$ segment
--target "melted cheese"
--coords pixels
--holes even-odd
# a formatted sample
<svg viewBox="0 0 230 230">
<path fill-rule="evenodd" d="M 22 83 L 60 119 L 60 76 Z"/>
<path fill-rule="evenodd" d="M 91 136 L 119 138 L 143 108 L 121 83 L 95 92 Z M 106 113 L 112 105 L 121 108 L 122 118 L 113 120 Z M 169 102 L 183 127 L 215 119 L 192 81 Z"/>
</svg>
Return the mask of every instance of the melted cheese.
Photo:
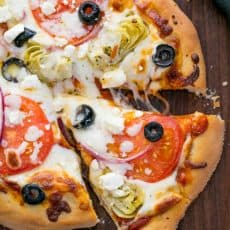
<svg viewBox="0 0 230 230">
<path fill-rule="evenodd" d="M 90 100 L 86 98 L 80 97 L 58 97 L 55 101 L 55 105 L 56 111 L 60 111 L 61 108 L 64 108 L 64 112 L 67 117 L 73 125 L 75 118 L 75 112 L 77 107 L 83 104 L 89 105 L 94 111 L 96 115 L 95 122 L 89 127 L 85 129 L 73 129 L 75 137 L 77 141 L 92 148 L 94 150 L 100 153 L 107 153 L 107 146 L 109 143 L 113 143 L 113 139 L 112 134 L 118 134 L 123 132 L 124 127 L 124 123 L 123 112 L 119 109 L 115 107 L 109 105 L 109 102 L 102 100 Z"/>
<path fill-rule="evenodd" d="M 8 176 L 10 177 L 6 178 L 17 183 L 21 186 L 24 186 L 27 182 L 31 176 L 38 172 L 43 172 L 41 171 L 49 170 L 62 171 L 66 173 L 77 181 L 83 184 L 81 176 L 80 169 L 79 160 L 76 154 L 71 150 L 64 148 L 59 145 L 54 145 L 46 160 L 42 163 L 42 165 L 34 169 L 27 172 L 22 173 L 12 176 Z"/>
<path fill-rule="evenodd" d="M 24 72 L 19 83 L 15 83 L 7 81 L 0 75 L 0 85 L 5 95 L 10 94 L 15 95 L 19 95 L 27 97 L 39 103 L 44 112 L 49 120 L 51 122 L 56 120 L 56 116 L 53 107 L 53 99 L 52 94 L 50 90 L 47 86 L 47 85 L 40 82 L 36 75 L 31 75 L 28 73 Z M 11 103 L 11 106 L 15 105 L 19 106 L 18 99 L 15 100 L 14 98 L 19 98 L 16 96 L 10 96 L 6 97 L 7 101 L 7 103 Z M 18 114 L 18 119 L 20 119 L 21 121 L 22 114 Z M 19 107 L 18 108 L 14 108 L 13 111 L 17 111 Z M 9 99 L 12 98 L 12 100 Z"/>
<path fill-rule="evenodd" d="M 186 155 L 186 150 L 191 141 L 191 137 L 188 136 L 183 146 L 183 147 L 178 166 L 169 176 L 164 179 L 154 183 L 149 183 L 136 179 L 132 179 L 125 177 L 127 170 L 132 170 L 132 166 L 128 163 L 122 164 L 113 164 L 96 160 L 92 160 L 90 167 L 90 179 L 92 183 L 96 186 L 100 186 L 100 181 L 103 174 L 103 169 L 108 168 L 113 172 L 111 173 L 122 176 L 126 182 L 136 185 L 143 189 L 144 195 L 144 203 L 138 211 L 137 216 L 142 216 L 150 212 L 153 212 L 155 207 L 162 201 L 162 198 L 170 197 L 176 193 L 169 191 L 170 188 L 177 186 L 176 178 L 179 165 L 183 162 Z M 145 171 L 147 175 L 151 169 L 146 168 Z"/>
</svg>

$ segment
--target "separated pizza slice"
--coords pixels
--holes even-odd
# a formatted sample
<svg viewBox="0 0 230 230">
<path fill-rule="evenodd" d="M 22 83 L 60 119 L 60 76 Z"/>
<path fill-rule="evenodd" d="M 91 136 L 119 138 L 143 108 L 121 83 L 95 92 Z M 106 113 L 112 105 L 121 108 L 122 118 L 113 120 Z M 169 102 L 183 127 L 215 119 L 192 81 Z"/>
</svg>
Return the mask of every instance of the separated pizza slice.
<svg viewBox="0 0 230 230">
<path fill-rule="evenodd" d="M 132 90 L 137 98 L 139 90 L 149 94 L 155 93 L 163 89 L 187 89 L 200 92 L 206 88 L 205 71 L 204 61 L 197 32 L 191 22 L 173 0 L 122 0 L 68 1 L 31 1 L 23 0 L 19 3 L 9 0 L 0 5 L 0 9 L 6 16 L 1 18 L 0 33 L 1 60 L 3 64 L 2 74 L 9 81 L 20 81 L 6 71 L 10 64 L 26 67 L 32 74 L 37 74 L 40 79 L 56 89 L 57 88 L 67 92 L 76 90 L 84 96 L 94 97 L 101 94 L 102 89 L 113 91 L 113 88 Z"/>
<path fill-rule="evenodd" d="M 41 230 L 85 228 L 94 226 L 98 221 L 85 185 L 82 179 L 79 159 L 75 152 L 67 147 L 60 137 L 52 104 L 52 96 L 47 86 L 41 83 L 35 75 L 32 82 L 27 80 L 32 76 L 26 74 L 25 78 L 19 83 L 12 83 L 0 78 L 0 85 L 2 88 L 0 99 L 0 164 L 0 224 L 15 230 L 28 230 L 37 229 Z"/>
<path fill-rule="evenodd" d="M 224 122 L 217 116 L 198 113 L 182 116 L 165 116 L 154 113 L 123 109 L 115 106 L 110 102 L 100 99 L 91 100 L 83 97 L 63 95 L 55 99 L 55 108 L 58 113 L 62 133 L 70 144 L 74 144 L 73 135 L 84 160 L 90 171 L 89 175 L 90 181 L 102 204 L 107 210 L 119 228 L 124 229 L 138 229 L 142 227 L 146 229 L 176 229 L 178 222 L 183 216 L 188 206 L 204 188 L 216 167 L 221 155 L 224 135 Z"/>
</svg>

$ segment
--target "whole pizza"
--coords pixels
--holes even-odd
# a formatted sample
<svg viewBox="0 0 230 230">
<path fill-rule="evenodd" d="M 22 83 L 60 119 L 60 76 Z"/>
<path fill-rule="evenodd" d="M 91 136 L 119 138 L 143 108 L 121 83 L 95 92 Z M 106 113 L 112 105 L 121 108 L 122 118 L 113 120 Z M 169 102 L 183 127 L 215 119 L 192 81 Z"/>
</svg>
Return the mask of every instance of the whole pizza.
<svg viewBox="0 0 230 230">
<path fill-rule="evenodd" d="M 220 116 L 208 115 L 198 112 L 189 115 L 171 116 L 168 102 L 159 94 L 159 90 L 175 90 L 186 89 L 197 94 L 204 94 L 206 89 L 205 65 L 197 32 L 191 22 L 184 14 L 173 0 L 96 0 L 92 1 L 76 0 L 0 0 L 0 204 L 0 224 L 13 230 L 69 230 L 96 226 L 100 219 L 91 200 L 94 192 L 98 198 L 97 203 L 103 207 L 119 229 L 145 229 L 174 230 L 184 215 L 187 208 L 190 204 L 204 188 L 216 167 L 222 152 L 224 129 L 224 122 Z M 109 223 L 104 223 L 105 229 L 109 229 Z"/>
</svg>

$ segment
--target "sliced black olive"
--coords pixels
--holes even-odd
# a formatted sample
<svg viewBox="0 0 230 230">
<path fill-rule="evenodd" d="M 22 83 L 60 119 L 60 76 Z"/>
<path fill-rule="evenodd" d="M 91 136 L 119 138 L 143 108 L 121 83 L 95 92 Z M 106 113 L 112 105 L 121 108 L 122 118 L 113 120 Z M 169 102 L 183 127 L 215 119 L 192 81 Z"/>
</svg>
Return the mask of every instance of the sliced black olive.
<svg viewBox="0 0 230 230">
<path fill-rule="evenodd" d="M 78 11 L 79 19 L 80 19 L 82 23 L 89 25 L 93 25 L 95 24 L 100 20 L 101 16 L 101 12 L 99 7 L 95 2 L 89 1 L 84 1 L 80 6 Z"/>
<path fill-rule="evenodd" d="M 75 118 L 73 125 L 75 128 L 80 129 L 86 128 L 93 124 L 93 123 L 95 120 L 95 114 L 93 110 L 90 106 L 84 104 L 82 105 L 81 105 L 76 109 Z"/>
<path fill-rule="evenodd" d="M 35 35 L 36 35 L 36 32 L 27 28 L 25 28 L 24 31 L 25 32 L 23 32 L 16 37 L 14 41 L 15 46 L 20 47 L 22 47 L 24 44 L 25 43 L 31 38 Z"/>
<path fill-rule="evenodd" d="M 155 64 L 160 67 L 168 67 L 172 65 L 174 61 L 175 57 L 175 52 L 174 48 L 170 46 L 165 44 L 160 44 L 162 45 L 158 45 L 156 49 L 156 53 L 152 56 L 152 59 Z"/>
<path fill-rule="evenodd" d="M 160 126 L 162 125 L 156 122 L 151 122 L 145 126 L 144 129 L 144 134 L 146 139 L 152 142 L 155 142 L 161 139 L 163 135 L 164 131 L 162 126 Z"/>
<path fill-rule="evenodd" d="M 18 79 L 14 76 L 12 76 L 9 72 L 9 68 L 13 65 L 15 65 L 20 68 L 26 67 L 23 61 L 23 60 L 16 58 L 17 57 L 13 57 L 3 62 L 2 67 L 2 76 L 8 81 L 9 81 L 17 83 L 18 81 Z"/>
<path fill-rule="evenodd" d="M 45 199 L 45 194 L 41 188 L 36 184 L 26 184 L 22 189 L 22 191 L 21 191 L 24 202 L 29 204 L 34 205 L 42 203 Z"/>
</svg>

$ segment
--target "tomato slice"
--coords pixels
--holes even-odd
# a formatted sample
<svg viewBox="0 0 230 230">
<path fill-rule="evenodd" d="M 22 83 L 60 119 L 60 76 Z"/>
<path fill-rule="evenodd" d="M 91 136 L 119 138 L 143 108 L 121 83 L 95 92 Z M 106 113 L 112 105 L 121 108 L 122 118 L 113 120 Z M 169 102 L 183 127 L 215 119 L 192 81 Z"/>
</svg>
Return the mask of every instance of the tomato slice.
<svg viewBox="0 0 230 230">
<path fill-rule="evenodd" d="M 75 26 L 71 21 L 78 20 L 78 14 L 77 10 L 79 6 L 85 0 L 58 0 L 55 8 L 56 10 L 54 14 L 48 15 L 43 14 L 40 6 L 36 7 L 33 6 L 32 0 L 31 1 L 31 11 L 33 16 L 40 27 L 49 34 L 54 37 L 58 37 L 67 39 L 70 43 L 77 46 L 95 37 L 101 28 L 100 22 L 93 26 L 91 25 L 83 25 L 85 32 L 83 33 L 78 31 L 82 29 L 77 25 Z M 67 21 L 70 21 L 68 27 L 63 24 L 63 19 L 67 14 L 72 16 L 69 20 L 67 15 Z M 103 2 L 103 0 L 92 0 L 99 4 Z M 42 4 L 43 0 L 40 0 L 41 5 Z"/>
<path fill-rule="evenodd" d="M 11 175 L 20 173 L 26 171 L 30 170 L 41 164 L 47 157 L 54 143 L 52 130 L 51 126 L 39 104 L 25 97 L 21 96 L 20 112 L 23 112 L 24 116 L 22 122 L 18 124 L 11 126 L 5 125 L 3 135 L 3 140 L 1 144 L 0 151 L 0 175 Z M 31 126 L 36 127 L 43 134 L 35 141 L 29 141 L 25 139 L 25 136 L 28 132 L 28 130 Z"/>
<path fill-rule="evenodd" d="M 158 181 L 163 179 L 172 173 L 176 167 L 178 163 L 180 155 L 184 140 L 182 132 L 180 127 L 175 118 L 158 115 L 146 114 L 141 117 L 132 119 L 127 122 L 125 126 L 126 134 L 122 135 L 118 135 L 114 136 L 115 142 L 109 146 L 109 149 L 116 153 L 120 157 L 124 157 L 124 155 L 119 148 L 120 144 L 126 141 L 133 142 L 133 150 L 127 153 L 125 157 L 129 157 L 138 153 L 146 148 L 146 146 L 150 145 L 150 147 L 145 153 L 145 154 L 138 158 L 129 162 L 133 167 L 133 169 L 126 172 L 128 173 L 125 175 L 134 179 L 139 179 L 150 183 Z M 164 130 L 163 137 L 159 141 L 155 142 L 151 142 L 146 139 L 144 135 L 144 126 L 153 121 L 157 122 L 161 124 Z M 140 130 L 133 136 L 128 135 L 129 131 L 128 130 L 138 124 L 142 125 L 141 126 Z"/>
</svg>

